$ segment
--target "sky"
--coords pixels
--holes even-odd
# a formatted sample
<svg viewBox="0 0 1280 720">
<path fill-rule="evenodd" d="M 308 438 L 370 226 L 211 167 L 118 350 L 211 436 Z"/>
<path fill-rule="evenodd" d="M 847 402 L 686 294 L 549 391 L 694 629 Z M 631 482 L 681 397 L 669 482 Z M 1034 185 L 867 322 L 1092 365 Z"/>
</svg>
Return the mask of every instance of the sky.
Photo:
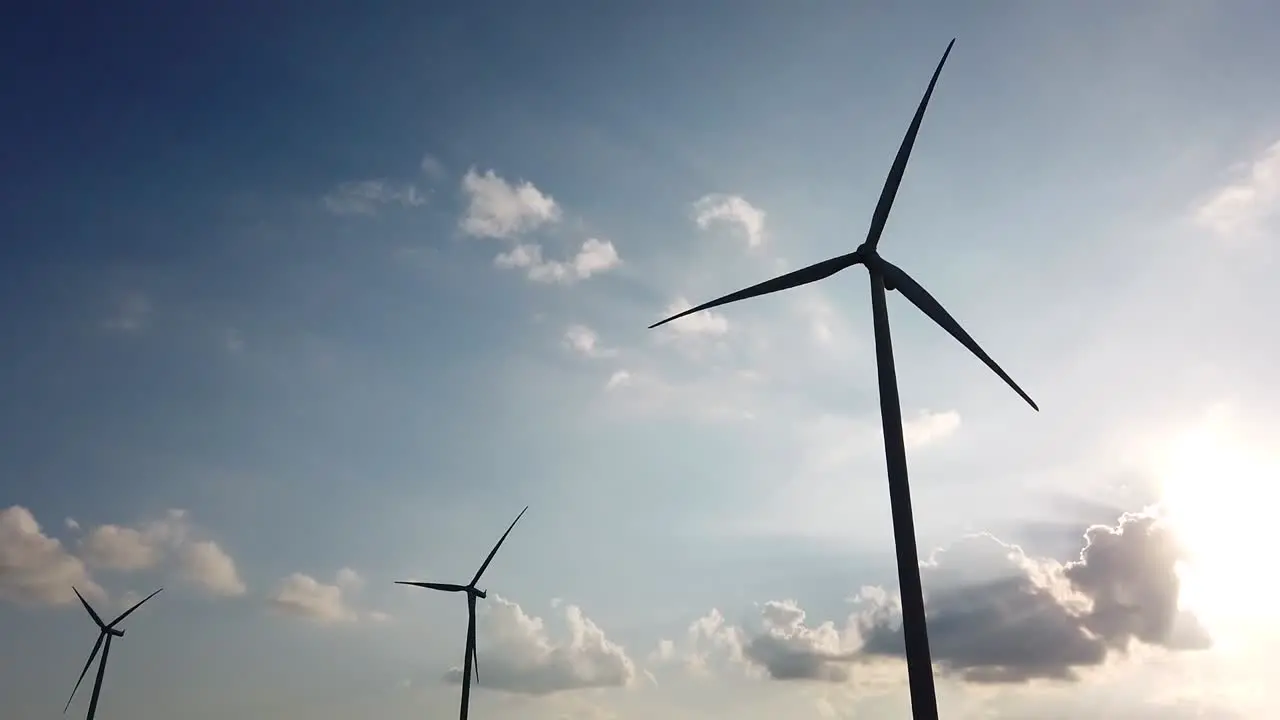
<svg viewBox="0 0 1280 720">
<path fill-rule="evenodd" d="M 948 40 L 958 38 L 933 98 L 879 251 L 929 289 L 1042 408 L 1038 414 L 900 296 L 888 298 L 939 699 L 943 718 L 1273 718 L 1280 696 L 1265 666 L 1280 644 L 1270 547 L 1280 468 L 1276 241 L 1280 236 L 1280 95 L 1274 92 L 1280 8 L 1261 0 L 1100 3 L 616 2 L 590 10 L 575 2 L 466 3 L 42 4 L 10 12 L 0 34 L 0 627 L 0 715 L 26 720 L 58 716 L 95 637 L 71 587 L 109 616 L 161 586 L 114 645 L 98 717 L 307 720 L 456 713 L 466 614 L 463 598 L 392 584 L 399 579 L 465 583 L 521 508 L 531 506 L 483 578 L 474 717 L 593 720 L 907 717 L 907 699 L 865 272 L 856 267 L 819 284 L 645 329 L 671 312 L 857 247 L 909 118 Z"/>
</svg>

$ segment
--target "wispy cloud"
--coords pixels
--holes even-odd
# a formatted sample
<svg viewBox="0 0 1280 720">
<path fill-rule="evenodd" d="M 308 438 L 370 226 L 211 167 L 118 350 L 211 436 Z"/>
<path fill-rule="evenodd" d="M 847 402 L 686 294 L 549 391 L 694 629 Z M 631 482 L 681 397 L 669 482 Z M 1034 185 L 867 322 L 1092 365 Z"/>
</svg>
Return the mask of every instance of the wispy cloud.
<svg viewBox="0 0 1280 720">
<path fill-rule="evenodd" d="M 563 341 L 566 348 L 579 355 L 589 358 L 604 358 L 616 355 L 616 350 L 601 346 L 598 335 L 594 330 L 584 325 L 576 324 L 570 326 L 566 329 Z"/>
<path fill-rule="evenodd" d="M 117 300 L 112 314 L 104 320 L 102 324 L 103 328 L 111 332 L 126 334 L 135 334 L 143 332 L 150 324 L 154 309 L 151 300 L 144 294 L 140 292 L 130 292 Z"/>
<path fill-rule="evenodd" d="M 375 215 L 383 206 L 392 204 L 407 208 L 418 207 L 426 204 L 426 199 L 414 184 L 408 183 L 397 183 L 384 179 L 369 179 L 365 180 L 344 182 L 322 198 L 322 202 L 327 210 L 338 215 Z"/>
<path fill-rule="evenodd" d="M 765 241 L 765 212 L 738 195 L 712 193 L 702 197 L 693 204 L 695 221 L 699 228 L 706 230 L 716 224 L 724 224 L 735 229 L 746 241 L 749 248 L 760 247 Z"/>
<path fill-rule="evenodd" d="M 1280 215 L 1280 140 L 1263 151 L 1261 155 L 1247 165 L 1243 176 L 1215 192 L 1195 208 L 1193 216 L 1196 222 L 1210 231 L 1224 238 L 1231 239 L 1247 238 L 1257 232 L 1264 222 Z"/>
</svg>

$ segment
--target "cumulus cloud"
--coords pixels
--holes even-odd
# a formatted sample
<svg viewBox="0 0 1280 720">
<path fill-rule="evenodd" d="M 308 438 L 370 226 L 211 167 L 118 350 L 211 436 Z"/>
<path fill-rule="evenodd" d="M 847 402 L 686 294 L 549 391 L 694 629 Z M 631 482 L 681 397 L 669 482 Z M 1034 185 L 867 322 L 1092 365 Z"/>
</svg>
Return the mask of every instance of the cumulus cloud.
<svg viewBox="0 0 1280 720">
<path fill-rule="evenodd" d="M 461 181 L 462 190 L 467 199 L 468 207 L 459 224 L 463 232 L 474 237 L 509 239 L 548 223 L 557 222 L 561 216 L 561 211 L 555 200 L 528 181 L 511 184 L 491 170 L 481 174 L 471 167 Z"/>
<path fill-rule="evenodd" d="M 1254 161 L 1250 163 L 1244 176 L 1222 188 L 1194 208 L 1193 219 L 1203 227 L 1220 236 L 1231 238 L 1250 234 L 1256 231 L 1261 223 L 1280 214 L 1280 140 L 1269 147 Z"/>
<path fill-rule="evenodd" d="M 745 239 L 749 247 L 754 248 L 763 244 L 765 237 L 764 224 L 766 215 L 764 211 L 754 206 L 743 198 L 736 195 L 713 193 L 704 196 L 694 203 L 694 217 L 698 227 L 705 230 L 717 223 L 723 223 L 735 228 Z"/>
<path fill-rule="evenodd" d="M 79 542 L 81 556 L 93 567 L 120 572 L 135 572 L 155 568 L 167 562 L 172 562 L 181 583 L 212 596 L 233 597 L 243 595 L 247 588 L 238 575 L 234 561 L 216 542 L 198 538 L 199 532 L 191 523 L 185 510 L 171 509 L 160 519 L 145 522 L 133 527 L 109 524 L 93 527 Z"/>
<path fill-rule="evenodd" d="M 0 599 L 33 605 L 46 604 L 60 605 L 76 601 L 72 585 L 91 597 L 105 597 L 104 590 L 92 580 L 84 563 L 67 551 L 58 539 L 45 535 L 32 513 L 25 507 L 15 505 L 0 511 Z"/>
<path fill-rule="evenodd" d="M 554 639 L 541 618 L 527 615 L 518 604 L 492 594 L 478 618 L 477 652 L 482 669 L 478 686 L 513 693 L 540 695 L 575 689 L 627 686 L 635 680 L 636 668 L 623 647 L 609 640 L 601 629 L 583 614 L 578 606 L 566 603 L 559 607 L 567 628 L 567 638 Z M 462 668 L 454 668 L 445 676 L 448 682 L 461 683 Z"/>
<path fill-rule="evenodd" d="M 1194 616 L 1178 609 L 1179 580 L 1175 568 L 1183 553 L 1171 529 L 1156 516 L 1125 513 L 1115 526 L 1095 525 L 1085 531 L 1085 545 L 1076 560 L 1066 563 L 1027 557 L 1020 548 L 984 534 L 972 536 L 935 555 L 925 567 L 933 576 L 927 604 L 930 620 L 930 637 L 934 660 L 946 670 L 971 682 L 1019 682 L 1034 678 L 1075 679 L 1077 669 L 1103 664 L 1112 653 L 1124 653 L 1134 642 L 1176 650 L 1208 648 L 1210 638 Z M 891 622 L 879 622 L 867 626 L 864 652 L 874 655 L 902 654 L 901 629 Z M 990 578 L 982 583 L 959 582 L 955 572 L 947 573 L 949 565 L 983 568 Z"/>
<path fill-rule="evenodd" d="M 180 574 L 187 584 L 216 596 L 233 597 L 245 594 L 247 587 L 239 576 L 233 560 L 221 547 L 214 542 L 205 540 L 186 543 L 180 548 Z"/>
<path fill-rule="evenodd" d="M 631 373 L 624 369 L 620 369 L 611 374 L 606 384 L 606 390 L 612 390 L 620 388 L 630 384 L 632 377 Z"/>
<path fill-rule="evenodd" d="M 427 201 L 415 185 L 394 183 L 384 179 L 369 179 L 341 183 L 333 190 L 325 195 L 322 200 L 324 207 L 332 213 L 339 215 L 375 215 L 382 206 L 393 204 L 408 208 L 424 205 Z"/>
<path fill-rule="evenodd" d="M 600 344 L 598 334 L 593 330 L 585 325 L 575 324 L 567 328 L 563 340 L 565 347 L 577 354 L 590 358 L 612 357 L 617 352 L 612 349 L 604 347 Z"/>
<path fill-rule="evenodd" d="M 323 625 L 355 622 L 361 620 L 378 622 L 388 620 L 389 616 L 384 613 L 375 611 L 360 611 L 350 604 L 348 596 L 358 593 L 364 585 L 364 580 L 354 569 L 342 568 L 336 574 L 333 584 L 322 583 L 313 577 L 302 573 L 294 573 L 282 579 L 268 596 L 269 605 L 275 612 L 301 618 Z"/>
<path fill-rule="evenodd" d="M 933 554 L 922 565 L 933 660 L 943 672 L 968 683 L 1016 683 L 1036 679 L 1075 681 L 1081 669 L 1100 666 L 1143 645 L 1178 652 L 1208 648 L 1211 640 L 1195 617 L 1178 606 L 1179 584 L 1175 566 L 1183 556 L 1171 529 L 1156 516 L 1125 513 L 1114 526 L 1094 525 L 1084 532 L 1084 546 L 1075 560 L 1065 563 L 1027 556 L 1022 549 L 984 533 L 968 536 Z M 885 660 L 903 655 L 900 601 L 879 588 L 867 587 L 851 600 L 854 607 L 842 623 L 809 624 L 804 610 L 791 599 L 763 603 L 753 631 L 728 624 L 718 610 L 692 624 L 684 642 L 662 641 L 648 659 L 655 664 L 679 663 L 696 672 L 705 672 L 716 657 L 727 667 L 746 665 L 773 679 L 844 683 L 852 680 L 885 682 Z"/>
<path fill-rule="evenodd" d="M 498 267 L 508 269 L 524 269 L 529 279 L 535 282 L 569 284 L 615 268 L 621 264 L 621 260 L 611 241 L 588 238 L 583 244 L 575 256 L 567 261 L 544 260 L 541 246 L 535 243 L 522 243 L 510 250 L 495 257 L 494 264 Z"/>
</svg>

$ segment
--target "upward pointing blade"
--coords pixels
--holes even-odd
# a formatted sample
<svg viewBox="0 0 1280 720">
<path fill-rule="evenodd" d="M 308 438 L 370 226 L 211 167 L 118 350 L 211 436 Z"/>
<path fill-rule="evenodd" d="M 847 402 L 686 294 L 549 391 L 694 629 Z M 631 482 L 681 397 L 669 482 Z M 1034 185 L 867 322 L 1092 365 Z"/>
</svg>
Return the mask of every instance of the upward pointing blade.
<svg viewBox="0 0 1280 720">
<path fill-rule="evenodd" d="M 97 655 L 103 643 L 104 638 L 108 635 L 100 632 L 97 640 L 88 659 L 85 664 L 81 674 L 76 683 L 64 709 L 65 714 L 87 672 Z"/>
<path fill-rule="evenodd" d="M 86 610 L 100 629 L 104 629 L 106 627 L 100 617 L 89 604 L 85 599 L 73 585 L 73 590 Z"/>
<path fill-rule="evenodd" d="M 1035 402 L 1017 385 L 940 304 L 920 285 L 902 270 L 888 261 L 881 259 L 877 264 L 879 270 L 901 294 L 950 334 L 976 356 L 1002 379 L 1034 409 L 1039 410 Z"/>
<path fill-rule="evenodd" d="M 876 248 L 901 182 L 917 135 L 930 98 L 943 67 L 955 42 L 953 37 L 936 68 L 899 149 L 883 188 L 872 218 L 866 241 L 872 250 Z"/>
<path fill-rule="evenodd" d="M 477 572 L 470 584 L 471 587 L 475 587 L 476 583 L 478 583 L 481 577 L 495 556 L 501 546 L 511 531 L 519 520 L 527 510 L 529 506 L 526 506 L 508 528 L 491 551 Z"/>
<path fill-rule="evenodd" d="M 162 591 L 163 587 L 155 591 L 131 607 L 111 622 L 107 627 L 108 630 L 113 628 L 146 602 Z"/>
<path fill-rule="evenodd" d="M 856 253 L 849 253 L 783 275 L 681 312 L 648 327 L 652 329 L 677 319 L 703 310 L 738 301 L 785 290 L 821 280 L 860 262 L 862 258 Z"/>
</svg>

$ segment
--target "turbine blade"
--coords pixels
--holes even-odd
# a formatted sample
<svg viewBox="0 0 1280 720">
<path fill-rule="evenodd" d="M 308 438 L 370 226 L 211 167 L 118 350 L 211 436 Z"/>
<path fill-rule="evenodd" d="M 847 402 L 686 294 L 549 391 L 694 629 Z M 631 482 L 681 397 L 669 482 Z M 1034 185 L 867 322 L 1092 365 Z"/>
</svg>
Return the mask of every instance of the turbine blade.
<svg viewBox="0 0 1280 720">
<path fill-rule="evenodd" d="M 490 552 L 470 583 L 470 587 L 474 587 L 479 581 L 481 577 L 493 559 L 501 546 L 511 531 L 519 520 L 528 509 L 527 505 L 508 528 Z"/>
<path fill-rule="evenodd" d="M 106 637 L 105 633 L 100 632 L 97 640 L 88 659 L 85 664 L 64 709 L 65 714 L 86 674 L 97 655 L 103 643 L 104 637 Z"/>
<path fill-rule="evenodd" d="M 395 581 L 395 584 L 407 585 L 448 592 L 460 592 L 466 590 L 466 586 L 452 584 L 423 582 Z"/>
<path fill-rule="evenodd" d="M 874 250 L 877 246 L 904 174 L 917 135 L 930 98 L 943 67 L 955 42 L 954 37 L 946 49 L 934 72 L 895 158 L 874 212 L 866 240 L 867 244 Z"/>
<path fill-rule="evenodd" d="M 649 326 L 652 329 L 685 316 L 704 310 L 738 301 L 789 289 L 821 280 L 860 262 L 862 258 L 856 253 L 851 253 L 823 261 L 763 282 L 684 311 Z"/>
<path fill-rule="evenodd" d="M 86 610 L 100 629 L 102 629 L 106 627 L 98 614 L 94 610 L 83 596 L 79 592 L 73 585 L 73 590 Z"/>
<path fill-rule="evenodd" d="M 976 342 L 942 306 L 935 298 L 905 272 L 893 264 L 881 259 L 879 270 L 899 292 L 976 356 L 1002 379 L 1035 410 L 1039 411 L 1037 404 L 1016 383 Z"/>
<path fill-rule="evenodd" d="M 146 602 L 163 590 L 163 588 L 160 588 L 138 602 L 112 621 L 107 627 L 107 629 L 111 629 L 126 618 Z"/>
</svg>

